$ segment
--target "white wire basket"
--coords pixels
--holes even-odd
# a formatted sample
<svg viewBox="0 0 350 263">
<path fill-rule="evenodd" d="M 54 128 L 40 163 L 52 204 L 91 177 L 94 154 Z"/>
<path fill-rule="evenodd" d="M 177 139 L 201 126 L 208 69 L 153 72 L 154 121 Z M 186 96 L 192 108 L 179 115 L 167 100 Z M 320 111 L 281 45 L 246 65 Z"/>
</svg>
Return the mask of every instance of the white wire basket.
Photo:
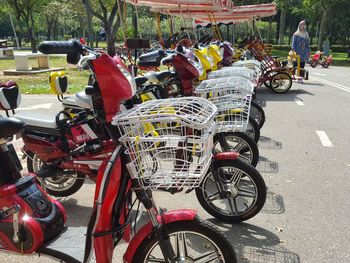
<svg viewBox="0 0 350 263">
<path fill-rule="evenodd" d="M 208 75 L 208 79 L 221 78 L 234 77 L 238 76 L 239 77 L 243 77 L 248 79 L 252 81 L 254 81 L 256 80 L 254 71 L 248 68 L 244 67 L 224 67 L 219 70 L 210 72 Z"/>
<path fill-rule="evenodd" d="M 249 80 L 243 77 L 227 77 L 225 78 L 209 79 L 201 82 L 195 89 L 195 93 L 199 95 L 203 98 L 213 97 L 217 97 L 230 94 L 240 94 L 245 97 L 247 95 L 252 95 L 254 92 L 255 85 Z"/>
<path fill-rule="evenodd" d="M 141 187 L 145 189 L 172 188 L 191 188 L 198 187 L 210 167 L 213 144 L 213 136 L 216 125 L 214 120 L 217 110 L 216 106 L 207 100 L 197 97 L 185 97 L 160 100 L 153 100 L 145 102 L 130 110 L 120 113 L 113 118 L 112 125 L 117 125 L 122 136 L 120 140 L 126 148 L 125 154 L 129 157 L 130 161 L 127 165 L 131 177 L 137 179 Z"/>
<path fill-rule="evenodd" d="M 241 60 L 234 63 L 233 63 L 231 67 L 245 67 L 254 70 L 256 72 L 257 76 L 260 76 L 262 71 L 261 70 L 261 65 L 259 61 L 257 60 L 252 59 L 250 60 Z"/>
<path fill-rule="evenodd" d="M 252 96 L 247 96 L 243 97 L 238 95 L 230 94 L 224 96 L 208 98 L 218 109 L 217 114 L 215 117 L 216 126 L 215 133 L 226 132 L 246 132 L 249 120 L 249 115 Z"/>
</svg>

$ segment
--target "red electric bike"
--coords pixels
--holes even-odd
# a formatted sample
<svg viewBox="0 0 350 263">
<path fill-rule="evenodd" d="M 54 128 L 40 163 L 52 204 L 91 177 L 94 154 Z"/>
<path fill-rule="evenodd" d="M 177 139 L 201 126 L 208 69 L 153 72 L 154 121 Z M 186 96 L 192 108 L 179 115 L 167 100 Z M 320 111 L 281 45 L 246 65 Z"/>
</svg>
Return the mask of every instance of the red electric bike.
<svg viewBox="0 0 350 263">
<path fill-rule="evenodd" d="M 113 116 L 120 110 L 120 103 L 132 96 L 132 80 L 118 65 L 115 60 L 106 54 L 96 52 L 74 40 L 65 42 L 43 42 L 38 48 L 44 54 L 67 54 L 67 61 L 76 64 L 80 58 L 79 65 L 86 63 L 91 69 L 96 79 L 94 85 L 86 88 L 86 93 L 91 95 L 96 116 L 102 122 L 116 145 L 112 155 L 104 160 L 98 172 L 92 215 L 86 230 L 85 248 L 77 248 L 76 239 L 77 232 L 72 228 L 64 229 L 66 214 L 63 207 L 56 201 L 50 198 L 35 182 L 35 174 L 22 177 L 19 173 L 14 151 L 9 149 L 7 138 L 19 132 L 24 126 L 23 122 L 10 118 L 0 119 L 0 166 L 0 247 L 5 250 L 20 253 L 31 253 L 35 252 L 48 255 L 64 262 L 88 262 L 93 254 L 98 263 L 111 263 L 114 248 L 122 238 L 130 242 L 124 256 L 124 262 L 169 262 L 173 263 L 198 261 L 205 262 L 236 262 L 234 250 L 225 237 L 213 225 L 199 219 L 194 210 L 157 211 L 150 189 L 141 184 L 139 180 L 130 176 L 130 166 L 132 154 L 125 154 L 125 148 L 118 142 L 120 130 L 111 124 Z M 145 207 L 150 221 L 131 237 L 131 224 L 132 192 Z M 237 153 L 217 153 L 210 163 L 214 175 L 219 177 L 214 166 L 219 162 L 237 159 Z M 72 249 L 61 251 L 57 248 L 63 245 Z M 176 150 L 178 159 L 185 154 Z M 185 166 L 182 165 L 180 172 L 186 172 Z M 141 173 L 147 172 L 146 168 Z"/>
</svg>

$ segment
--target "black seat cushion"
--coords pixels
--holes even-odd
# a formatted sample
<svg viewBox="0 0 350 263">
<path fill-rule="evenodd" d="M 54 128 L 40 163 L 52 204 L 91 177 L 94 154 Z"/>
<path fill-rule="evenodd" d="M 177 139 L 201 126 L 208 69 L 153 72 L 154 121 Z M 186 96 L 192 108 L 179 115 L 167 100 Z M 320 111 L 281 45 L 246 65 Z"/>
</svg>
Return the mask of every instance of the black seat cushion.
<svg viewBox="0 0 350 263">
<path fill-rule="evenodd" d="M 135 77 L 134 79 L 136 83 L 137 87 L 140 87 L 141 86 L 148 81 L 148 78 L 146 77 L 139 76 L 141 77 Z"/>
<path fill-rule="evenodd" d="M 155 78 L 160 82 L 173 78 L 177 75 L 176 74 L 174 71 L 170 71 L 166 70 L 167 71 L 153 72 L 148 74 L 148 76 L 151 76 Z"/>
<path fill-rule="evenodd" d="M 19 132 L 25 125 L 25 123 L 17 119 L 13 118 L 0 118 L 0 139 L 7 138 Z"/>
<path fill-rule="evenodd" d="M 7 110 L 11 110 L 15 109 L 19 106 L 21 99 L 21 95 L 18 86 L 14 85 L 13 86 L 5 87 L 0 87 L 0 109 Z"/>
</svg>

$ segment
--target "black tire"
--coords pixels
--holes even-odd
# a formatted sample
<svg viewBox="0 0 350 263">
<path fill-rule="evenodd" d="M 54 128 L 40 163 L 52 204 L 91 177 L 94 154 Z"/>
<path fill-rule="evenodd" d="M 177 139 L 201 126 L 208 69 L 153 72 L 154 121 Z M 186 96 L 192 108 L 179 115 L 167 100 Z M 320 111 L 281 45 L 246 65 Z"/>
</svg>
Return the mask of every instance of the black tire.
<svg viewBox="0 0 350 263">
<path fill-rule="evenodd" d="M 325 60 L 322 64 L 323 68 L 328 68 L 329 66 L 329 65 Z"/>
<path fill-rule="evenodd" d="M 312 68 L 316 68 L 318 63 L 313 61 L 314 62 L 310 62 L 312 63 L 310 64 Z"/>
<path fill-rule="evenodd" d="M 258 103 L 253 100 L 251 102 L 250 115 L 258 124 L 259 129 L 261 129 L 263 126 L 265 122 L 265 113 L 263 109 Z"/>
<path fill-rule="evenodd" d="M 196 234 L 199 236 L 209 238 L 208 242 L 212 241 L 211 245 L 210 243 L 205 242 L 206 244 L 202 242 L 193 242 L 190 244 L 200 246 L 201 250 L 200 250 L 203 254 L 208 252 L 207 245 L 214 247 L 212 244 L 214 243 L 217 249 L 217 250 L 221 252 L 222 258 L 219 262 L 232 263 L 236 263 L 237 261 L 235 253 L 233 247 L 228 240 L 217 227 L 207 221 L 202 220 L 197 217 L 191 221 L 176 221 L 171 223 L 166 226 L 171 240 L 173 235 L 177 232 L 188 232 L 186 237 Z M 142 263 L 149 262 L 147 259 L 148 255 L 153 249 L 157 244 L 158 239 L 154 232 L 146 238 L 143 241 L 136 251 L 136 252 L 133 258 L 132 263 Z M 174 248 L 175 254 L 177 250 Z M 160 257 L 155 259 L 161 259 Z"/>
<path fill-rule="evenodd" d="M 62 181 L 60 182 L 67 182 L 68 180 L 72 180 L 68 188 L 61 190 L 55 190 L 54 188 L 50 187 L 50 184 L 54 185 L 54 183 L 49 179 L 51 178 L 44 178 L 46 179 L 40 178 L 38 181 L 48 193 L 49 194 L 56 197 L 66 197 L 72 195 L 78 191 L 83 185 L 85 180 L 85 175 L 79 172 L 76 172 L 76 179 L 72 178 L 63 178 L 63 176 L 60 176 Z M 34 161 L 36 157 L 34 153 L 30 152 L 27 152 L 27 166 L 28 172 L 33 173 L 37 173 L 36 169 L 34 165 Z"/>
<path fill-rule="evenodd" d="M 255 141 L 250 137 L 246 134 L 241 132 L 227 132 L 225 133 L 219 133 L 214 135 L 214 153 L 221 152 L 226 152 L 235 151 L 240 153 L 239 159 L 248 163 L 255 167 L 258 163 L 259 159 L 259 150 L 257 145 Z M 220 146 L 220 148 L 216 146 Z"/>
<path fill-rule="evenodd" d="M 201 205 L 209 214 L 222 221 L 232 223 L 239 223 L 255 216 L 264 206 L 266 199 L 266 186 L 263 178 L 259 172 L 255 168 L 248 164 L 239 160 L 222 160 L 220 161 L 216 161 L 220 171 L 220 182 L 216 182 L 210 170 L 208 171 L 199 188 L 196 188 L 196 195 L 198 200 Z M 240 190 L 236 190 L 238 196 L 221 198 L 219 194 L 218 184 L 231 179 L 230 175 L 221 170 L 225 168 L 230 169 L 229 171 L 240 172 L 242 176 L 239 182 L 245 180 L 251 180 L 253 185 L 254 183 L 255 197 L 250 206 L 245 203 L 244 204 L 249 210 L 238 212 L 237 205 L 240 195 L 238 195 Z M 224 202 L 228 202 L 232 211 L 232 201 L 234 204 L 235 208 L 238 213 L 230 213 L 226 210 L 221 209 L 208 200 L 207 202 L 208 194 L 212 199 L 217 195 L 219 195 L 217 199 Z M 209 194 L 209 183 L 213 183 L 213 188 L 216 194 Z M 229 206 L 225 205 L 226 209 Z"/>
<path fill-rule="evenodd" d="M 260 129 L 258 123 L 251 117 L 249 117 L 249 120 L 247 130 L 244 132 L 249 136 L 250 136 L 257 144 L 260 138 Z"/>
<path fill-rule="evenodd" d="M 279 72 L 272 77 L 271 82 L 271 89 L 276 93 L 285 93 L 289 91 L 289 90 L 292 86 L 293 82 L 292 83 L 292 78 L 290 75 L 290 74 L 283 72 Z"/>
<path fill-rule="evenodd" d="M 264 86 L 269 89 L 271 89 L 271 85 L 270 81 L 267 80 L 263 82 Z"/>
</svg>

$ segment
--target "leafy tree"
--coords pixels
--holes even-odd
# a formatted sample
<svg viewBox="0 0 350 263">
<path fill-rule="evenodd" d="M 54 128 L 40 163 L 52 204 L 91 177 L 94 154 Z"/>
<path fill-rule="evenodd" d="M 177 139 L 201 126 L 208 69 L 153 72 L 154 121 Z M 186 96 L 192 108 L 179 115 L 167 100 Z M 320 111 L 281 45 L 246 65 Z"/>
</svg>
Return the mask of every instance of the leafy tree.
<svg viewBox="0 0 350 263">
<path fill-rule="evenodd" d="M 118 6 L 122 6 L 121 0 L 83 0 L 87 12 L 91 12 L 92 15 L 96 17 L 101 21 L 105 31 L 107 44 L 107 53 L 113 56 L 116 52 L 115 48 L 116 34 L 120 25 L 120 21 L 118 18 Z"/>
<path fill-rule="evenodd" d="M 4 1 L 10 9 L 16 15 L 17 21 L 24 24 L 26 36 L 29 38 L 31 45 L 32 52 L 37 52 L 36 45 L 35 24 L 37 15 L 43 7 L 46 2 L 45 0 L 8 0 Z"/>
</svg>

